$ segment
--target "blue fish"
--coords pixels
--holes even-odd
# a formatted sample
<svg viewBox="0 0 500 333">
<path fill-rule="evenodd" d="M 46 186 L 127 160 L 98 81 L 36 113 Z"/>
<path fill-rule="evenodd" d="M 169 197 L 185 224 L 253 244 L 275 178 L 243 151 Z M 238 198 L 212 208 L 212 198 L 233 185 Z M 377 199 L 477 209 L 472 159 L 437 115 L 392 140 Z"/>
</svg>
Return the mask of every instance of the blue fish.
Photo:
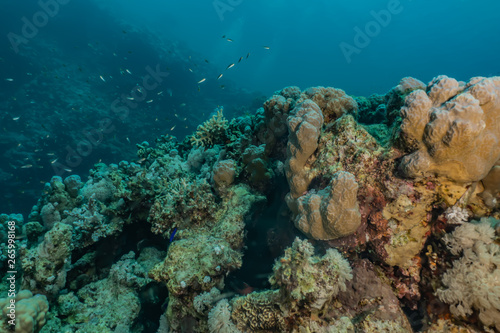
<svg viewBox="0 0 500 333">
<path fill-rule="evenodd" d="M 170 236 L 170 242 L 173 242 L 173 240 L 177 231 L 177 228 L 175 227 Z"/>
</svg>

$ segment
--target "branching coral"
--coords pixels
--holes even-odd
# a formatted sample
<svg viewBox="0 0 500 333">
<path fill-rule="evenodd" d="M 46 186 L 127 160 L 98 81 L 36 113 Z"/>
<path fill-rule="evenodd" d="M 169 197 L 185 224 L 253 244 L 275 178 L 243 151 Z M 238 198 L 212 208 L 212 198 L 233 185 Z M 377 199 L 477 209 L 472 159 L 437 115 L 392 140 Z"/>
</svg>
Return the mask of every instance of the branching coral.
<svg viewBox="0 0 500 333">
<path fill-rule="evenodd" d="M 199 146 L 208 147 L 220 142 L 223 142 L 226 135 L 226 131 L 228 128 L 228 123 L 223 114 L 222 108 L 218 109 L 216 114 L 212 116 L 212 118 L 208 120 L 201 125 L 199 125 L 196 131 L 193 135 L 190 140 L 193 145 L 197 147 Z"/>
</svg>

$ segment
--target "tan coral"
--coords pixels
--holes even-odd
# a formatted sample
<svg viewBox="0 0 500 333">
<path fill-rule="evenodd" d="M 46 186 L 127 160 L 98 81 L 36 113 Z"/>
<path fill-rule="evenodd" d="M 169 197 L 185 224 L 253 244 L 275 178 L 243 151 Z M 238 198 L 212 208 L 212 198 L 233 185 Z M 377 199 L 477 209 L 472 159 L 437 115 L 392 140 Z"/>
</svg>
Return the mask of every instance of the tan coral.
<svg viewBox="0 0 500 333">
<path fill-rule="evenodd" d="M 323 116 L 321 111 L 317 104 L 310 100 L 307 100 L 297 105 L 288 119 L 289 137 L 287 148 L 287 159 L 285 165 L 286 176 L 290 187 L 290 191 L 289 195 L 291 199 L 295 199 L 302 195 L 307 189 L 310 180 L 305 169 L 306 162 L 316 150 L 318 146 L 318 140 L 320 136 L 323 123 Z"/>
<path fill-rule="evenodd" d="M 317 192 L 312 192 L 298 198 L 295 208 L 296 216 L 294 221 L 296 227 L 309 237 L 320 240 L 330 240 L 349 235 L 355 232 L 361 223 L 361 216 L 357 199 L 358 185 L 353 175 L 347 172 L 341 171 L 335 174 L 327 187 Z"/>
<path fill-rule="evenodd" d="M 244 297 L 240 297 L 234 300 L 233 305 L 232 318 L 239 330 L 246 332 L 258 332 L 264 330 L 274 332 L 281 332 L 285 331 L 285 321 L 279 307 L 278 291 L 266 291 L 264 292 L 250 294 Z"/>
<path fill-rule="evenodd" d="M 227 160 L 223 160 L 214 165 L 213 172 L 213 178 L 216 188 L 223 188 L 231 185 L 234 181 L 236 174 L 236 161 L 229 159 Z"/>
<path fill-rule="evenodd" d="M 308 99 L 312 100 L 319 106 L 323 113 L 326 124 L 337 119 L 346 113 L 356 114 L 358 110 L 358 105 L 356 101 L 342 90 L 331 87 L 312 87 L 303 91 L 300 98 L 296 103 L 300 103 Z"/>
<path fill-rule="evenodd" d="M 403 140 L 417 150 L 403 158 L 400 165 L 403 174 L 409 177 L 415 177 L 435 174 L 462 183 L 477 181 L 483 179 L 500 158 L 500 77 L 488 78 L 474 78 L 466 85 L 461 84 L 455 80 L 441 75 L 430 83 L 426 93 L 421 90 L 414 91 L 407 98 L 401 111 L 402 121 L 401 129 Z"/>
<path fill-rule="evenodd" d="M 22 333 L 31 333 L 38 332 L 44 325 L 46 321 L 46 316 L 49 306 L 46 296 L 42 295 L 34 295 L 28 290 L 20 290 L 15 297 L 16 302 L 15 305 L 14 315 L 15 321 L 15 332 Z M 2 311 L 3 320 L 7 321 L 8 319 L 7 314 L 11 312 L 9 308 L 10 299 L 9 297 L 0 299 L 0 308 Z M 8 331 L 9 324 L 5 322 L 0 322 L 0 328 L 6 332 Z"/>
</svg>

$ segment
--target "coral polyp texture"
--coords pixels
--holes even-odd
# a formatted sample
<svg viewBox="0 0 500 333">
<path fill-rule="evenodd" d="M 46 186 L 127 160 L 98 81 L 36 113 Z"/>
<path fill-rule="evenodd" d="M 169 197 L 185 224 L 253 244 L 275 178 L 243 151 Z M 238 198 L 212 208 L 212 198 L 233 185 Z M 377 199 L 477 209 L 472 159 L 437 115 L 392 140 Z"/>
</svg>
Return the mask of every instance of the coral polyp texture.
<svg viewBox="0 0 500 333">
<path fill-rule="evenodd" d="M 19 252 L 13 269 L 18 270 L 17 317 L 13 326 L 2 317 L 0 329 L 36 333 L 65 332 L 196 332 L 226 333 L 262 332 L 500 332 L 500 219 L 500 77 L 476 77 L 464 82 L 440 75 L 427 84 L 407 76 L 386 94 L 351 96 L 341 89 L 330 87 L 288 87 L 276 92 L 253 113 L 227 120 L 219 107 L 193 134 L 179 141 L 171 135 L 162 135 L 153 143 L 137 143 L 138 162 L 96 163 L 87 178 L 53 176 L 28 216 L 0 214 L 0 263 L 3 293 L 12 287 L 6 283 L 9 236 Z M 1 298 L 0 305 L 4 314 L 8 313 L 8 298 Z M 17 238 L 9 235 L 13 228 Z"/>
</svg>

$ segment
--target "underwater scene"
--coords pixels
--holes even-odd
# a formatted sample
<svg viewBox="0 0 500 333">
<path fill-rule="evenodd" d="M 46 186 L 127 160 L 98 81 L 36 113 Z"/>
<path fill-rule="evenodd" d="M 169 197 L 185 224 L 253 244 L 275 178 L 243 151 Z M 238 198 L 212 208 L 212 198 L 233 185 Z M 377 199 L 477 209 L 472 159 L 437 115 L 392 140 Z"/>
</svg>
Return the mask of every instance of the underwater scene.
<svg viewBox="0 0 500 333">
<path fill-rule="evenodd" d="M 486 0 L 313 0 L 206 0 L 0 0 L 0 333 L 255 333 L 500 332 L 500 19 L 500 1 Z"/>
</svg>

